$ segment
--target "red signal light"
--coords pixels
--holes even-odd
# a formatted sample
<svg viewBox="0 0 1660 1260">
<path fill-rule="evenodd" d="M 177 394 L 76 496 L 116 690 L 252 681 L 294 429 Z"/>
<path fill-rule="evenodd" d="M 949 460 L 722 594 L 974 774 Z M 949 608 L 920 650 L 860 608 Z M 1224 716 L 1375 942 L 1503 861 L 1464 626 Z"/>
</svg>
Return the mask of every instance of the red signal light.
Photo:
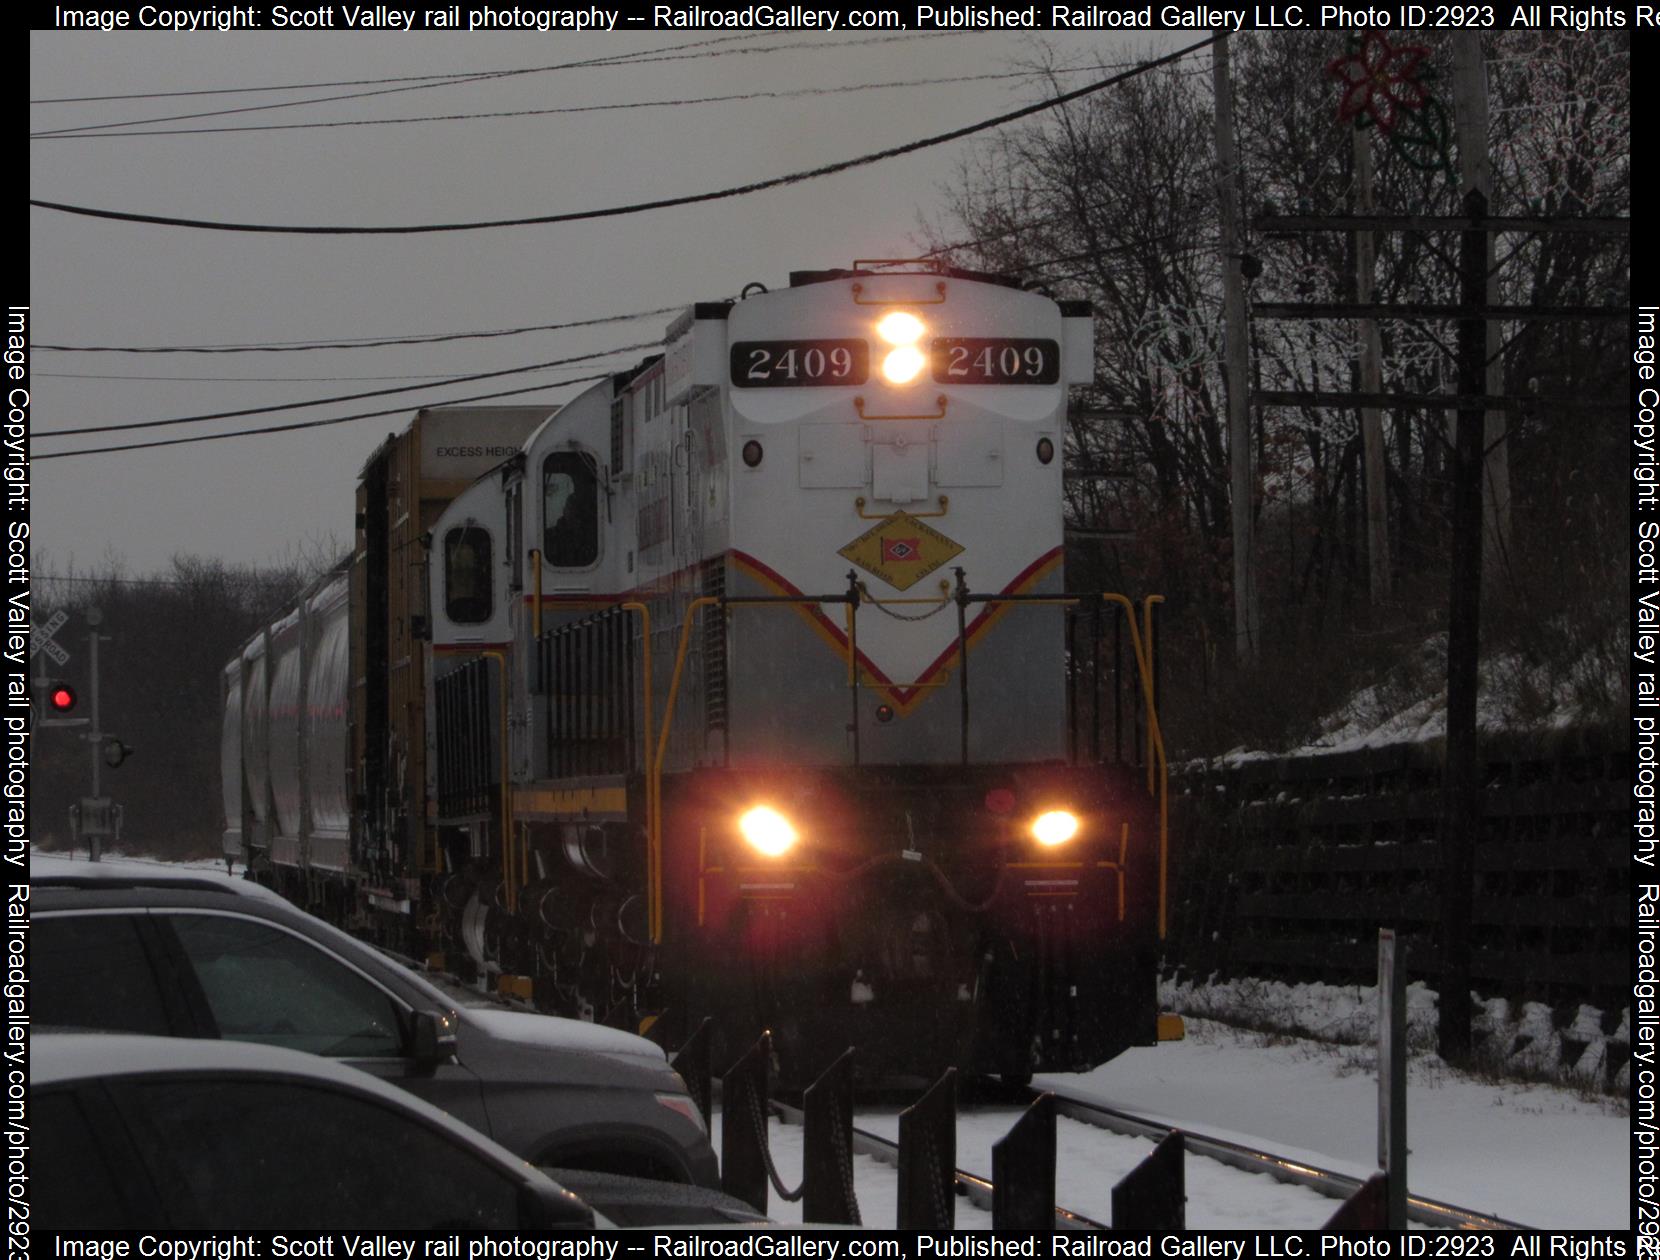
<svg viewBox="0 0 1660 1260">
<path fill-rule="evenodd" d="M 56 714 L 67 714 L 75 708 L 77 701 L 77 696 L 73 687 L 66 683 L 59 681 L 50 683 L 47 689 L 48 701 L 51 711 Z"/>
</svg>

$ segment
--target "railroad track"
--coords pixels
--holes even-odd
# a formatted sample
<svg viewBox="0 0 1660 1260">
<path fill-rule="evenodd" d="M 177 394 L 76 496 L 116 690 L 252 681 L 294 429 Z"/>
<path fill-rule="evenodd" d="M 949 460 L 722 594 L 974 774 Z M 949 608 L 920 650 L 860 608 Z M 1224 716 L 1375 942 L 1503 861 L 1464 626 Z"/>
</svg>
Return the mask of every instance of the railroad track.
<svg viewBox="0 0 1660 1260">
<path fill-rule="evenodd" d="M 1281 1183 L 1303 1187 L 1336 1201 L 1345 1200 L 1361 1188 L 1362 1179 L 1267 1150 L 1139 1116 L 1117 1108 L 1056 1093 L 1056 1113 L 1099 1129 L 1122 1135 L 1159 1141 L 1173 1132 L 1182 1132 L 1186 1151 L 1243 1171 L 1266 1175 Z M 1410 1193 L 1406 1212 L 1410 1223 L 1436 1229 L 1493 1229 L 1526 1230 L 1531 1226 Z M 853 1151 L 897 1167 L 898 1142 L 860 1127 L 855 1116 Z M 954 1174 L 959 1191 L 977 1208 L 990 1212 L 994 1187 L 987 1177 L 958 1168 Z M 1057 1205 L 1054 1228 L 1058 1230 L 1104 1230 L 1108 1225 L 1084 1213 Z M 800 1125 L 802 1114 L 798 1108 L 775 1100 L 769 1104 L 782 1122 Z M 1039 1091 L 1028 1091 L 1026 1101 L 1037 1098 Z"/>
</svg>

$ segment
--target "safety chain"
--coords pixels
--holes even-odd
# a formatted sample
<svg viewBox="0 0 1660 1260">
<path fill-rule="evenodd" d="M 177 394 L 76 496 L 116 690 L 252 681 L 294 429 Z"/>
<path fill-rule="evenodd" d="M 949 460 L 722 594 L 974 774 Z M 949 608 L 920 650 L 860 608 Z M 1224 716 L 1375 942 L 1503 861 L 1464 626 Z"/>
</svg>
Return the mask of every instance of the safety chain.
<svg viewBox="0 0 1660 1260">
<path fill-rule="evenodd" d="M 928 611 L 916 614 L 908 614 L 895 611 L 881 602 L 872 600 L 872 605 L 879 611 L 893 619 L 910 622 L 919 622 L 930 618 L 952 605 L 950 599 L 942 599 L 940 603 Z"/>
<path fill-rule="evenodd" d="M 765 1116 L 758 1092 L 751 1086 L 745 1089 L 747 1106 L 753 1121 L 756 1138 L 771 1184 L 782 1200 L 793 1203 L 800 1200 L 805 1190 L 805 1179 L 793 1192 L 786 1189 L 773 1161 Z"/>
<path fill-rule="evenodd" d="M 831 1125 L 834 1153 L 842 1180 L 844 1201 L 851 1211 L 851 1225 L 862 1226 L 863 1222 L 854 1184 L 852 1157 L 846 1146 L 846 1137 L 841 1123 Z"/>
</svg>

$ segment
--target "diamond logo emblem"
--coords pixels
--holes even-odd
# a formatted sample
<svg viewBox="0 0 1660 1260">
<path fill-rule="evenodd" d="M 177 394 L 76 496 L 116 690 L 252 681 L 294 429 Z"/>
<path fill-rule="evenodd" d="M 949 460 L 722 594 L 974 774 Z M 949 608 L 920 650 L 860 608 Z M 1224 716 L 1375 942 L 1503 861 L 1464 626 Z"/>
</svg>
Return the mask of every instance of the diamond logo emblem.
<svg viewBox="0 0 1660 1260">
<path fill-rule="evenodd" d="M 887 517 L 839 550 L 838 554 L 897 590 L 907 589 L 962 553 L 964 548 L 947 536 L 901 510 Z"/>
</svg>

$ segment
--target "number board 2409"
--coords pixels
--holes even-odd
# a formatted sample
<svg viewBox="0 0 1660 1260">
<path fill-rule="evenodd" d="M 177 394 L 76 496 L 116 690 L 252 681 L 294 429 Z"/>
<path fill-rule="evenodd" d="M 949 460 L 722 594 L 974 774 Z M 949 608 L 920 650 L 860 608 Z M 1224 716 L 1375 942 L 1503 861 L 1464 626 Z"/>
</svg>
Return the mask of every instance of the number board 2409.
<svg viewBox="0 0 1660 1260">
<path fill-rule="evenodd" d="M 753 341 L 733 343 L 730 352 L 730 379 L 735 388 L 859 385 L 866 383 L 869 373 L 869 344 L 861 339 L 807 339 L 801 340 Z"/>
<path fill-rule="evenodd" d="M 997 385 L 1003 384 L 1048 385 L 1059 381 L 1059 345 L 1054 339 L 1003 338 L 960 338 L 936 338 L 931 345 L 931 368 L 934 381 L 945 384 Z"/>
</svg>

